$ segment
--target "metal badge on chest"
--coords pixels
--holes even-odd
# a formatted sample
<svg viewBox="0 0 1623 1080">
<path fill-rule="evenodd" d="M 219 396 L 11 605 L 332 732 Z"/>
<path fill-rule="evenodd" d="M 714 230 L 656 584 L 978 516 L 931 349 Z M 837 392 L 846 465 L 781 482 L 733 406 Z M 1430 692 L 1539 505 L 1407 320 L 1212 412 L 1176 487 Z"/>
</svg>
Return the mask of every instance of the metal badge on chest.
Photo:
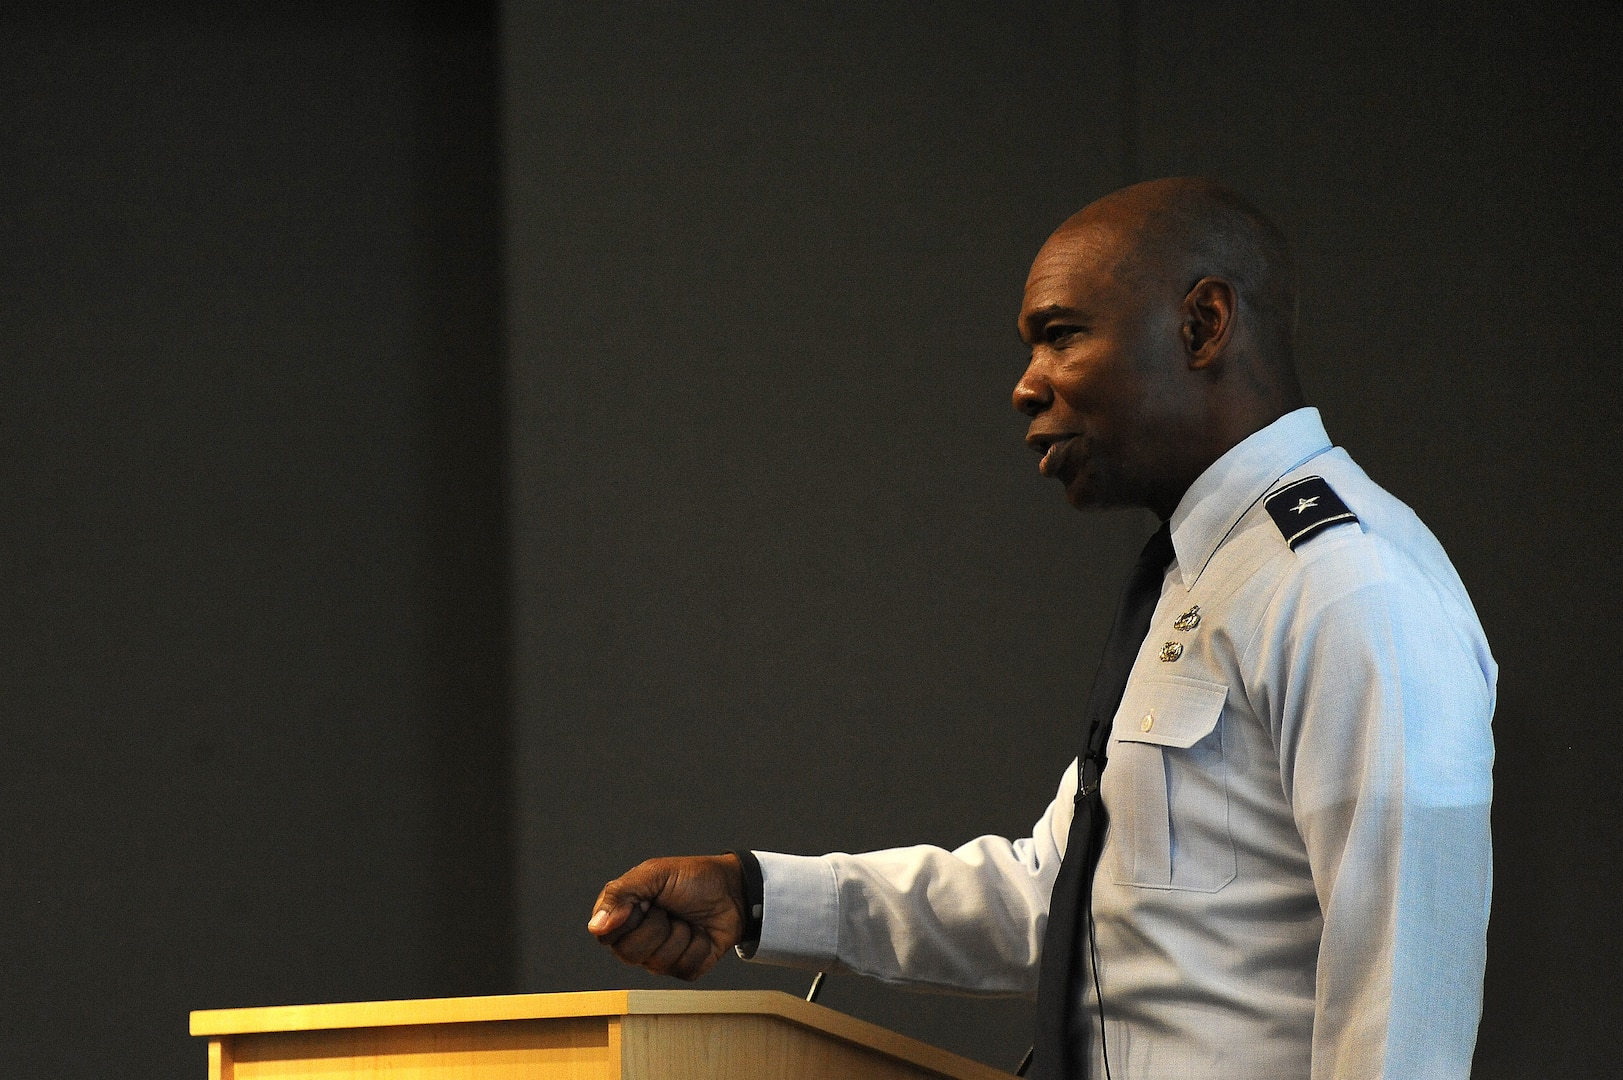
<svg viewBox="0 0 1623 1080">
<path fill-rule="evenodd" d="M 1182 632 L 1191 631 L 1200 625 L 1201 618 L 1199 604 L 1192 606 L 1175 620 L 1173 624 L 1174 630 Z M 1160 662 L 1171 663 L 1178 661 L 1184 653 L 1184 646 L 1180 641 L 1172 640 L 1163 643 L 1159 653 Z"/>
</svg>

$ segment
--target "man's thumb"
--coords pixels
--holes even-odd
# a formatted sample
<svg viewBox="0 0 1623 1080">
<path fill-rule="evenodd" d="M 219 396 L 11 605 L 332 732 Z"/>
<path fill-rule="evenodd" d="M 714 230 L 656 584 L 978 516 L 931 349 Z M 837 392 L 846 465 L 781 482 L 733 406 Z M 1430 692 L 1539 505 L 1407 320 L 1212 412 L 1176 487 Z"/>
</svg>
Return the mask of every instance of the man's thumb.
<svg viewBox="0 0 1623 1080">
<path fill-rule="evenodd" d="M 634 872 L 607 884 L 600 894 L 587 927 L 590 932 L 600 937 L 622 929 L 628 931 L 635 928 L 650 906 L 652 896 L 657 894 L 663 882 L 636 881 Z"/>
</svg>

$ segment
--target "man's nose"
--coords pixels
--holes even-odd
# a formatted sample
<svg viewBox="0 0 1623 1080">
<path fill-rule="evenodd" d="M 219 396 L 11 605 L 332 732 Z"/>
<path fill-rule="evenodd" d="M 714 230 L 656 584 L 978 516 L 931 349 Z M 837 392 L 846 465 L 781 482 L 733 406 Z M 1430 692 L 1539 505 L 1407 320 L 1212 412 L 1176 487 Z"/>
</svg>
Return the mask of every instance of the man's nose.
<svg viewBox="0 0 1623 1080">
<path fill-rule="evenodd" d="M 1012 397 L 1013 405 L 1016 410 L 1027 417 L 1035 417 L 1052 405 L 1052 392 L 1046 381 L 1034 370 L 1034 365 L 1029 367 L 1015 386 Z"/>
</svg>

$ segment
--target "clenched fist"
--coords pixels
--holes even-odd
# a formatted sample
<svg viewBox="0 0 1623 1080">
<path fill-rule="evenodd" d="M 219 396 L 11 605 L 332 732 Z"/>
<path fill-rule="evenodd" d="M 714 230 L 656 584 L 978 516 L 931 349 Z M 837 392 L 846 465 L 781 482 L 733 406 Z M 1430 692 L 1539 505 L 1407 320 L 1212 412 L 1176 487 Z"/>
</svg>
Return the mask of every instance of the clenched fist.
<svg viewBox="0 0 1623 1080">
<path fill-rule="evenodd" d="M 688 981 L 701 977 L 741 938 L 745 925 L 745 902 L 742 869 L 736 856 L 731 855 L 660 858 L 646 861 L 604 887 L 595 904 L 587 929 L 625 962 Z"/>
</svg>

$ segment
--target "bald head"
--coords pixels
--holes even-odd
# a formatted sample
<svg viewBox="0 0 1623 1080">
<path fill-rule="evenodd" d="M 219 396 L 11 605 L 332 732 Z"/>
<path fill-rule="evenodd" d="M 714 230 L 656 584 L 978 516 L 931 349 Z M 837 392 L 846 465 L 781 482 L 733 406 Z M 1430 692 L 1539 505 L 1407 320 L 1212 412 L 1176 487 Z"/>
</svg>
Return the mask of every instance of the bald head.
<svg viewBox="0 0 1623 1080">
<path fill-rule="evenodd" d="M 1240 194 L 1216 181 L 1197 177 L 1174 177 L 1137 183 L 1101 198 L 1067 220 L 1054 235 L 1092 228 L 1108 229 L 1120 237 L 1118 274 L 1140 286 L 1172 286 L 1186 289 L 1205 276 L 1232 282 L 1250 322 L 1248 329 L 1263 363 L 1293 377 L 1293 357 L 1297 312 L 1297 295 L 1294 261 L 1284 234 Z"/>
<path fill-rule="evenodd" d="M 1098 200 L 1064 223 L 1039 251 L 1027 280 L 1019 323 L 1021 337 L 1033 350 L 1026 371 L 1014 390 L 1014 405 L 1031 419 L 1026 442 L 1041 453 L 1041 471 L 1064 482 L 1069 500 L 1079 507 L 1144 506 L 1167 518 L 1193 480 L 1231 447 L 1303 403 L 1292 360 L 1296 298 L 1289 248 L 1279 230 L 1237 194 L 1211 180 L 1178 178 L 1136 184 Z"/>
</svg>

